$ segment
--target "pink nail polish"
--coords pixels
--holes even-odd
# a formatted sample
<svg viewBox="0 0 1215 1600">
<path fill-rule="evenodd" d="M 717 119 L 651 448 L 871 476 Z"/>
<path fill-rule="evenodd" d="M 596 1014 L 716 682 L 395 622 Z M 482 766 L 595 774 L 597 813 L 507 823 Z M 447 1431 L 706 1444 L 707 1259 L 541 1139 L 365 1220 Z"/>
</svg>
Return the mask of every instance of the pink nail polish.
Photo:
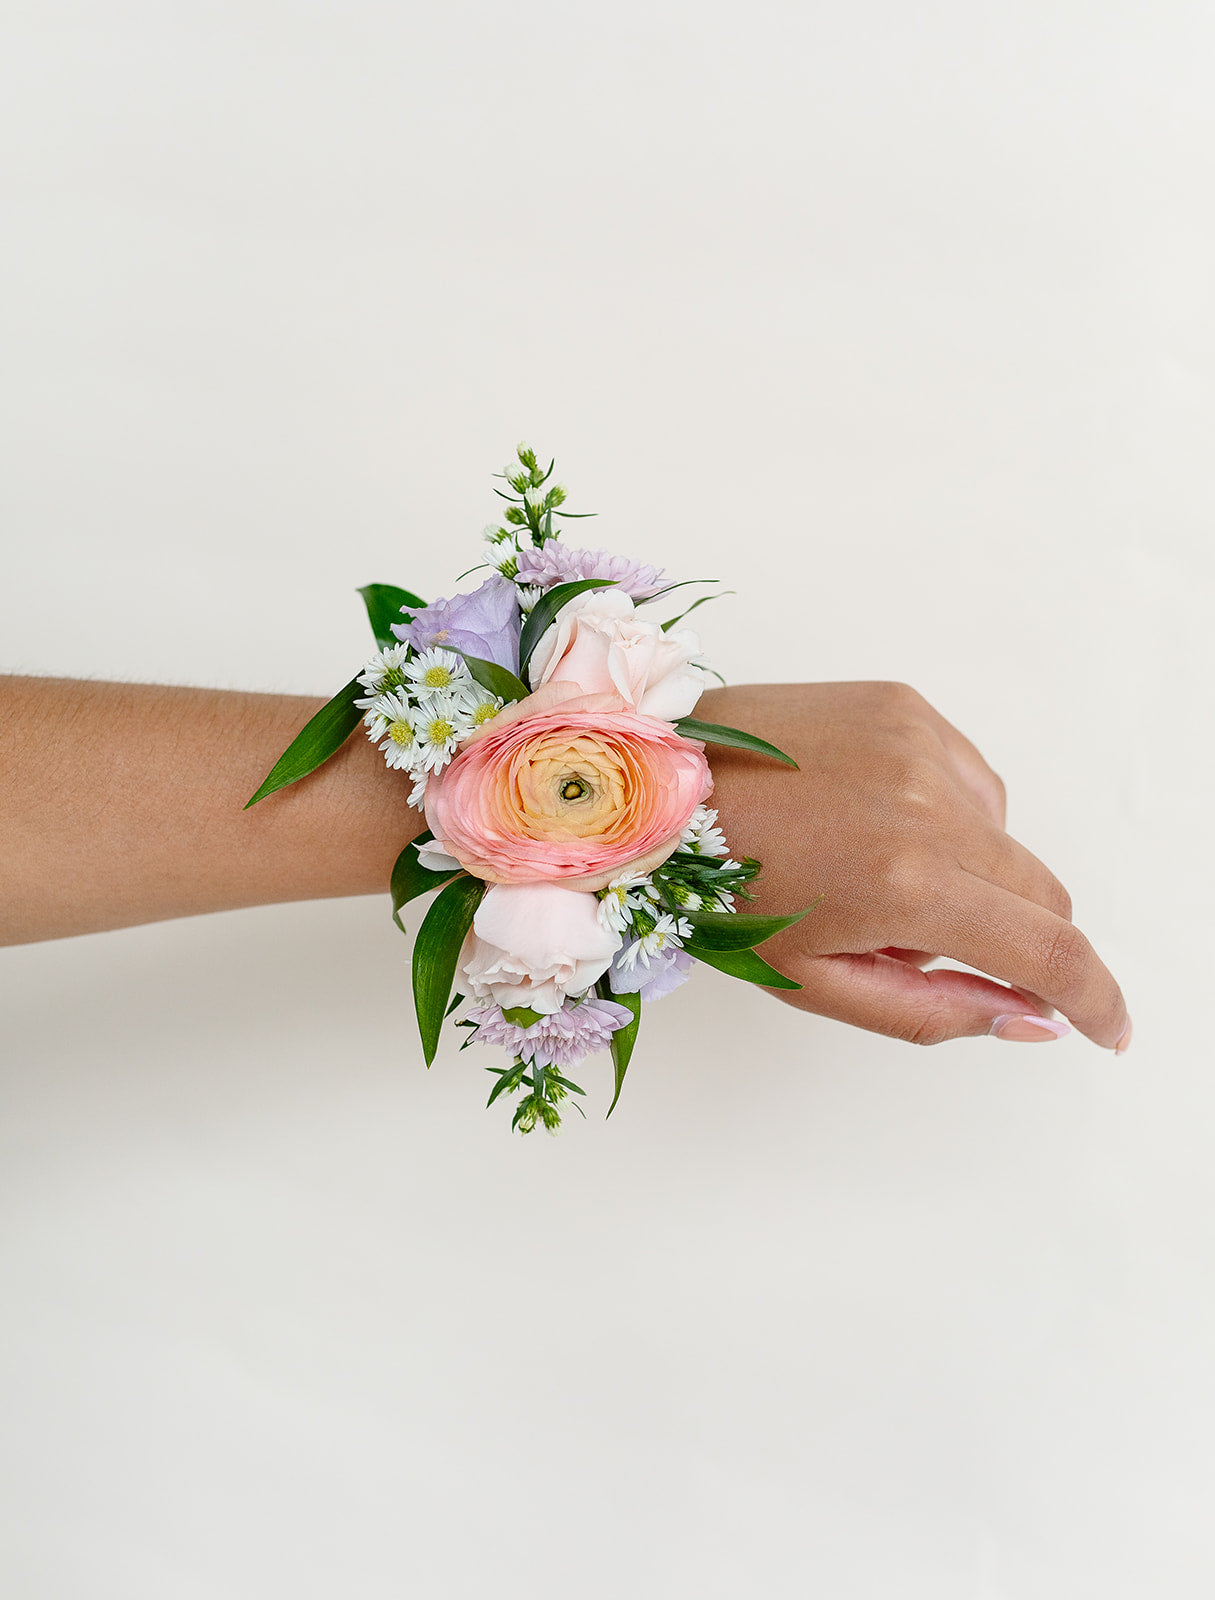
<svg viewBox="0 0 1215 1600">
<path fill-rule="evenodd" d="M 1128 1016 L 1128 1021 L 1125 1029 L 1114 1047 L 1116 1055 L 1120 1055 L 1126 1052 L 1131 1043 L 1133 1027 L 1131 1019 Z"/>
<path fill-rule="evenodd" d="M 1061 1037 L 1071 1031 L 1070 1024 L 1032 1014 L 1008 1014 L 995 1017 L 988 1031 L 990 1035 L 1010 1042 L 1040 1042 Z"/>
</svg>

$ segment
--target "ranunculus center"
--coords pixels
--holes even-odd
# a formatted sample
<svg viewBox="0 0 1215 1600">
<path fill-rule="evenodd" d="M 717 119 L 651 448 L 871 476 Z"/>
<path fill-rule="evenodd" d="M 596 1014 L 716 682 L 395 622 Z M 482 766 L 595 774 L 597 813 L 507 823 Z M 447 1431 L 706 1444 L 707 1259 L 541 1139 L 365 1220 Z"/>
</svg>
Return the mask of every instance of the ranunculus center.
<svg viewBox="0 0 1215 1600">
<path fill-rule="evenodd" d="M 578 777 L 570 777 L 560 787 L 561 798 L 567 802 L 575 802 L 583 800 L 590 796 L 591 790 L 585 781 Z"/>
</svg>

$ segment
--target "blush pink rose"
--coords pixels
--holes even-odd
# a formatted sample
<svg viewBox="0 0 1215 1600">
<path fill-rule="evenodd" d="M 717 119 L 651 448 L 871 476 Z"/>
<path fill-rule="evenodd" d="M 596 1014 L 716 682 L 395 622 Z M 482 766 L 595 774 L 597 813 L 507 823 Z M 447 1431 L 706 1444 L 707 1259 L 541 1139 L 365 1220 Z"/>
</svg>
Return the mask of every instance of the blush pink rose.
<svg viewBox="0 0 1215 1600">
<path fill-rule="evenodd" d="M 706 684 L 704 671 L 692 662 L 700 653 L 699 639 L 690 629 L 664 633 L 660 625 L 637 616 L 632 598 L 618 589 L 580 594 L 564 605 L 537 644 L 528 667 L 533 688 L 561 682 L 576 684 L 583 693 L 613 692 L 620 695 L 626 706 L 643 714 L 673 720 L 690 715 Z"/>
<path fill-rule="evenodd" d="M 671 854 L 695 809 L 713 790 L 702 743 L 680 737 L 665 720 L 629 712 L 616 695 L 581 696 L 567 685 L 551 685 L 487 723 L 446 768 L 430 777 L 425 799 L 426 819 L 438 845 L 473 875 L 493 884 L 557 883 L 583 892 L 603 888 L 626 868 L 647 872 Z"/>
<path fill-rule="evenodd" d="M 603 927 L 598 918 L 598 901 L 594 895 L 546 883 L 522 885 L 494 885 L 486 892 L 475 914 L 472 929 L 462 950 L 459 981 L 464 992 L 479 1000 L 491 1000 L 504 1009 L 525 1006 L 547 1016 L 560 1010 L 566 995 L 581 995 L 608 969 L 621 936 Z"/>
</svg>

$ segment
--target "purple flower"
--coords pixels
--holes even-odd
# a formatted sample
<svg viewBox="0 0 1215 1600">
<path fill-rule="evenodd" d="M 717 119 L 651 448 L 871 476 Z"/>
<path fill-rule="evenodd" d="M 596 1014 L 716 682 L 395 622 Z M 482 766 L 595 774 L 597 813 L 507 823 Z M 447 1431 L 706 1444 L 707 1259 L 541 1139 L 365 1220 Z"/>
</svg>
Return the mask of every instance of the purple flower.
<svg viewBox="0 0 1215 1600">
<path fill-rule="evenodd" d="M 611 989 L 617 993 L 638 993 L 643 1002 L 664 998 L 687 981 L 694 959 L 675 944 L 667 944 L 663 949 L 649 956 L 649 965 L 645 966 L 640 961 L 627 968 L 620 967 L 618 955 L 607 975 Z"/>
<path fill-rule="evenodd" d="M 493 662 L 513 672 L 518 670 L 520 616 L 517 591 L 513 582 L 496 575 L 487 580 L 475 592 L 437 600 L 415 615 L 411 624 L 392 624 L 392 632 L 419 652 L 438 646 L 469 654 Z"/>
<path fill-rule="evenodd" d="M 554 537 L 537 548 L 525 548 L 518 553 L 518 584 L 547 588 L 556 584 L 587 579 L 614 580 L 620 590 L 635 600 L 646 598 L 662 588 L 662 570 L 601 550 L 571 549 L 563 545 Z"/>
<path fill-rule="evenodd" d="M 484 1004 L 473 1007 L 466 1016 L 477 1025 L 475 1041 L 502 1046 L 510 1053 L 543 1066 L 555 1066 L 563 1070 L 591 1054 L 607 1049 L 613 1032 L 631 1022 L 632 1013 L 626 1007 L 610 1001 L 589 997 L 577 1003 L 567 999 L 561 1009 L 526 1027 L 508 1022 L 497 1004 Z"/>
</svg>

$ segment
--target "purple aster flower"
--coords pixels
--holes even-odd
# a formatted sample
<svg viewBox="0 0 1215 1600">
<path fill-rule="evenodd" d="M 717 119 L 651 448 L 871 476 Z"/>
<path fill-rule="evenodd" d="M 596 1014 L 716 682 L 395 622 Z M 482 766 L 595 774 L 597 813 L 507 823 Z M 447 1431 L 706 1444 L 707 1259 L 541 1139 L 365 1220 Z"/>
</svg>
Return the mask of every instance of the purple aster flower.
<svg viewBox="0 0 1215 1600">
<path fill-rule="evenodd" d="M 643 1002 L 664 998 L 687 981 L 694 959 L 675 944 L 668 944 L 664 948 L 650 956 L 648 967 L 639 962 L 627 968 L 619 966 L 619 952 L 607 974 L 610 986 L 615 993 L 637 993 Z"/>
<path fill-rule="evenodd" d="M 586 1056 L 609 1048 L 611 1034 L 631 1021 L 632 1013 L 624 1006 L 591 996 L 577 1003 L 567 999 L 561 1009 L 526 1027 L 510 1023 L 496 1004 L 484 1004 L 473 1007 L 466 1016 L 477 1025 L 476 1042 L 501 1046 L 515 1056 L 520 1056 L 541 1066 L 555 1066 L 562 1070 L 575 1064 Z"/>
<path fill-rule="evenodd" d="M 589 579 L 614 580 L 620 590 L 635 600 L 647 598 L 662 587 L 663 570 L 601 550 L 572 549 L 564 546 L 555 537 L 536 548 L 525 548 L 518 553 L 518 584 L 546 588 L 556 584 Z"/>
<path fill-rule="evenodd" d="M 487 580 L 474 592 L 437 600 L 415 615 L 411 624 L 392 624 L 392 632 L 419 652 L 438 646 L 466 653 L 493 662 L 513 672 L 518 670 L 520 615 L 517 591 L 513 582 L 496 575 Z"/>
</svg>

